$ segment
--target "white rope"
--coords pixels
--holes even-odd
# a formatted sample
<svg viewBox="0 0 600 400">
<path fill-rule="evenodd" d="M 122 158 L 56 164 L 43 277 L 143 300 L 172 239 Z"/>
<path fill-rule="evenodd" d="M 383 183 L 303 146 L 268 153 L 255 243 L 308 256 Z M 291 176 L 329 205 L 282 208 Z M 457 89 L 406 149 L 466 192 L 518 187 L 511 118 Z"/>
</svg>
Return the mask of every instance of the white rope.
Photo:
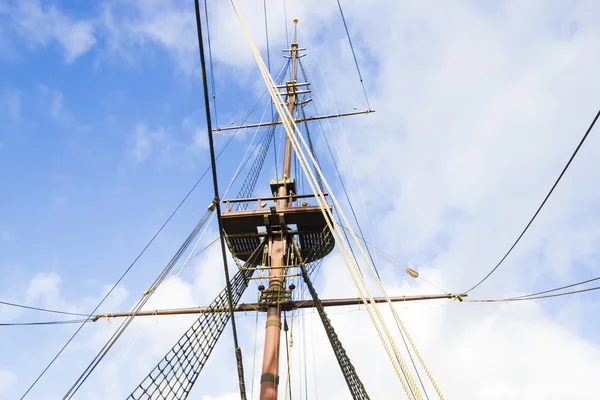
<svg viewBox="0 0 600 400">
<path fill-rule="evenodd" d="M 403 387 L 409 398 L 412 391 L 417 399 L 421 400 L 422 396 L 409 371 L 381 314 L 377 307 L 357 264 L 347 257 L 350 252 L 348 245 L 332 224 L 333 216 L 327 204 L 323 191 L 320 190 L 313 172 L 310 167 L 298 139 L 301 141 L 322 181 L 329 193 L 332 201 L 337 208 L 346 225 L 350 225 L 340 207 L 318 164 L 310 152 L 309 147 L 300 133 L 297 138 L 294 132 L 300 132 L 288 110 L 282 107 L 283 100 L 280 93 L 275 90 L 276 85 L 268 72 L 244 21 L 240 13 L 235 0 L 231 0 L 232 4 L 249 42 L 253 53 L 270 92 L 287 134 L 305 173 L 312 190 L 315 195 L 328 226 L 337 243 L 341 245 L 340 253 L 346 264 L 359 294 L 367 309 L 384 347 Z M 371 269 L 373 268 L 360 243 L 351 230 L 353 237 Z M 388 346 L 388 341 L 396 358 L 395 360 Z M 383 290 L 389 303 L 391 302 L 387 293 Z M 384 331 L 387 341 L 384 338 L 381 329 Z M 365 293 L 369 298 L 370 304 L 365 297 Z M 406 378 L 406 383 L 402 377 L 402 373 Z M 399 362 L 402 372 L 398 367 Z M 407 383 L 412 388 L 408 388 Z"/>
<path fill-rule="evenodd" d="M 361 186 L 358 180 L 358 176 L 352 153 L 347 139 L 347 135 L 342 118 L 336 118 L 339 122 L 342 133 L 342 136 L 345 142 L 351 166 L 354 173 L 354 179 L 359 195 L 362 208 L 368 231 L 370 237 L 373 237 L 369 216 L 366 209 L 365 202 Z M 334 143 L 334 148 L 337 154 L 338 159 L 341 165 L 343 160 L 339 151 L 340 146 L 337 145 L 336 135 L 334 133 L 330 119 L 325 120 Z M 328 93 L 331 98 L 333 98 L 333 93 L 331 90 L 320 63 L 317 54 L 315 53 L 312 58 L 314 58 Z M 334 110 L 334 114 L 340 114 L 339 110 L 335 102 L 331 101 Z M 303 40 L 306 40 L 308 48 L 313 48 L 312 44 L 308 39 L 308 37 L 302 36 Z M 318 98 L 321 98 L 317 84 L 313 86 Z M 345 172 L 346 168 L 340 168 L 340 173 L 346 176 Z M 378 264 L 379 262 L 375 254 L 375 263 Z M 347 177 L 345 182 L 348 182 Z"/>
</svg>

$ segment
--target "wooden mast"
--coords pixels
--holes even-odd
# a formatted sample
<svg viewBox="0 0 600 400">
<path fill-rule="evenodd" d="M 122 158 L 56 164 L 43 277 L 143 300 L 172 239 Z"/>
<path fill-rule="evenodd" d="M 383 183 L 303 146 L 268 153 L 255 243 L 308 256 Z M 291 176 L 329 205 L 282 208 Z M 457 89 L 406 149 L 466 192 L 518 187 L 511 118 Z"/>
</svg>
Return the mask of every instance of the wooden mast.
<svg viewBox="0 0 600 400">
<path fill-rule="evenodd" d="M 265 339 L 263 357 L 261 380 L 260 400 L 277 400 L 279 377 L 279 360 L 281 333 L 281 308 L 278 304 L 269 306 L 267 310 L 267 318 L 265 330 Z M 288 237 L 284 228 L 278 233 L 273 234 L 270 239 L 268 252 L 271 264 L 271 268 L 269 272 L 269 289 L 275 292 L 284 290 L 284 280 L 283 276 L 285 267 L 286 252 Z M 277 201 L 276 206 L 277 211 L 281 211 L 289 206 L 287 197 L 289 193 L 288 181 L 290 177 L 291 169 L 292 145 L 290 139 L 286 136 L 283 166 L 282 181 L 277 190 L 277 196 L 285 198 Z M 296 85 L 296 68 L 298 47 L 297 40 L 297 19 L 294 19 L 294 32 L 290 50 L 291 54 L 291 79 L 287 83 L 287 104 L 290 115 L 293 119 L 296 97 L 295 93 Z"/>
</svg>

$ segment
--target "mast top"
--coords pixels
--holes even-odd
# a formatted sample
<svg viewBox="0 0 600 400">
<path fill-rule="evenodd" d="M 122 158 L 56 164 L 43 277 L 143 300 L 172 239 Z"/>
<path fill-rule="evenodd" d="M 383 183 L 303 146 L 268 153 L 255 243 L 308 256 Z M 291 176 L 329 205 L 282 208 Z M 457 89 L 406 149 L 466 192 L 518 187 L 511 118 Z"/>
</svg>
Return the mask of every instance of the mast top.
<svg viewBox="0 0 600 400">
<path fill-rule="evenodd" d="M 296 18 L 293 20 L 294 26 L 294 36 L 292 45 L 295 44 L 297 44 L 297 25 L 299 21 L 298 18 Z"/>
</svg>

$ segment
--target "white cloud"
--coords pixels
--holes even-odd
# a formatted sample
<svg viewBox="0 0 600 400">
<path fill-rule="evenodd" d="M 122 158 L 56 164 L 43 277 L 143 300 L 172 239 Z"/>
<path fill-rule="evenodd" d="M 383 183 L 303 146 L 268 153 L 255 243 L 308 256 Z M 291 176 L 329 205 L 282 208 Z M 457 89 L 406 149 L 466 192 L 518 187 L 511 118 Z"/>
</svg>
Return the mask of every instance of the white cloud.
<svg viewBox="0 0 600 400">
<path fill-rule="evenodd" d="M 5 369 L 0 369 L 0 395 L 6 395 L 13 389 L 17 382 L 17 377 L 12 371 Z"/>
<path fill-rule="evenodd" d="M 10 14 L 12 23 L 21 37 L 31 49 L 46 46 L 55 40 L 62 48 L 65 61 L 71 63 L 91 49 L 96 42 L 93 24 L 89 21 L 72 19 L 64 14 L 54 6 L 46 6 L 35 0 L 19 1 L 15 6 L 7 6 L 5 10 L 0 12 L 6 12 Z"/>
<path fill-rule="evenodd" d="M 192 136 L 193 144 L 193 150 L 204 150 L 208 149 L 208 141 L 206 132 L 206 128 L 200 126 L 199 118 L 196 112 L 186 117 L 182 122 L 182 130 L 187 134 Z"/>
<path fill-rule="evenodd" d="M 39 273 L 29 283 L 26 293 L 27 301 L 30 302 L 35 302 L 41 298 L 50 299 L 52 300 L 58 298 L 60 292 L 61 278 L 57 273 L 52 272 L 50 273 Z"/>
<path fill-rule="evenodd" d="M 133 136 L 133 143 L 131 148 L 129 152 L 131 158 L 137 163 L 143 162 L 147 159 L 150 154 L 152 150 L 152 144 L 153 138 L 158 138 L 165 134 L 160 130 L 154 133 L 149 132 L 144 124 L 139 124 L 135 129 Z"/>
<path fill-rule="evenodd" d="M 42 107 L 44 107 L 46 112 L 57 122 L 64 128 L 82 130 L 90 129 L 78 121 L 77 121 L 70 109 L 65 104 L 65 99 L 63 94 L 60 90 L 51 88 L 47 86 L 43 85 L 40 87 L 41 93 Z"/>
<path fill-rule="evenodd" d="M 150 2 L 138 0 L 126 3 L 109 3 L 105 8 L 101 19 L 107 38 L 109 51 L 124 58 L 129 62 L 133 62 L 132 52 L 138 54 L 143 50 L 150 51 L 148 44 L 154 44 L 169 54 L 175 63 L 177 71 L 186 75 L 190 75 L 199 70 L 199 59 L 196 28 L 193 3 L 178 1 L 159 0 Z M 257 75 L 251 51 L 246 43 L 244 35 L 229 2 L 209 4 L 210 19 L 208 28 L 204 23 L 204 34 L 207 40 L 210 29 L 213 58 L 217 61 L 222 62 L 221 69 L 227 67 L 235 70 L 229 77 L 248 84 L 255 85 L 249 78 Z M 280 49 L 289 47 L 285 41 L 285 33 L 286 25 L 291 34 L 293 18 L 298 17 L 302 22 L 301 29 L 317 35 L 317 28 L 322 28 L 324 21 L 329 21 L 337 9 L 335 2 L 322 3 L 316 8 L 308 2 L 288 2 L 288 21 L 284 21 L 284 11 L 283 6 L 268 5 L 270 44 L 273 58 L 280 62 Z M 240 2 L 240 7 L 244 15 L 261 51 L 265 51 L 266 43 L 264 32 L 264 14 L 261 3 Z"/>
<path fill-rule="evenodd" d="M 0 95 L 0 115 L 6 115 L 6 118 L 14 123 L 19 123 L 21 119 L 22 94 L 21 90 L 10 87 L 6 88 Z"/>
<path fill-rule="evenodd" d="M 64 98 L 61 92 L 55 90 L 52 94 L 51 98 L 50 111 L 51 115 L 55 117 L 55 118 L 59 118 L 63 111 L 64 110 L 63 105 Z"/>
<path fill-rule="evenodd" d="M 135 128 L 133 134 L 131 135 L 128 153 L 129 158 L 137 164 L 141 163 L 150 159 L 154 159 L 158 165 L 176 166 L 184 168 L 189 168 L 194 165 L 198 160 L 197 156 L 199 152 L 206 150 L 208 143 L 203 137 L 205 134 L 197 125 L 198 123 L 196 113 L 184 118 L 179 128 L 157 126 L 151 130 L 145 123 L 138 123 Z"/>
</svg>

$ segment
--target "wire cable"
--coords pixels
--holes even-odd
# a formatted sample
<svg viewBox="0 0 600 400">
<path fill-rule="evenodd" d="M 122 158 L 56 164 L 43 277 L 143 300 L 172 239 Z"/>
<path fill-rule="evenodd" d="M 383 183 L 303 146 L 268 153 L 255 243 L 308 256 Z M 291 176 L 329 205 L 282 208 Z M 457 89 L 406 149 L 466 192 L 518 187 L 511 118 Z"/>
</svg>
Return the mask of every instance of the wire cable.
<svg viewBox="0 0 600 400">
<path fill-rule="evenodd" d="M 84 315 L 88 318 L 83 321 L 81 325 L 67 341 L 34 381 L 28 388 L 21 398 L 21 400 L 25 398 L 28 394 L 47 371 L 70 344 L 79 333 L 83 327 L 96 312 L 125 277 L 154 241 L 172 219 L 198 186 L 209 171 L 212 168 L 209 166 L 203 173 L 165 221 L 125 271 L 89 315 Z M 217 160 L 230 144 L 239 132 L 239 129 L 228 140 L 216 156 Z"/>
<path fill-rule="evenodd" d="M 600 276 L 571 284 L 552 289 L 542 291 L 529 294 L 523 295 L 500 299 L 479 300 L 477 299 L 469 299 L 468 302 L 492 302 L 511 301 L 524 300 L 532 298 L 540 298 L 553 297 L 549 296 L 537 297 L 539 296 L 577 286 L 600 280 Z M 579 293 L 589 291 L 588 289 L 582 291 L 566 292 L 558 295 Z M 593 287 L 591 290 L 595 290 Z"/>
<path fill-rule="evenodd" d="M 520 296 L 511 298 L 499 299 L 488 299 L 480 300 L 474 299 L 466 300 L 468 299 L 463 300 L 464 302 L 483 303 L 505 302 L 509 302 L 531 300 L 544 299 L 582 293 L 598 290 L 600 289 L 600 286 L 574 291 L 537 296 L 532 297 Z M 529 296 L 534 296 L 532 295 L 526 295 Z"/>
<path fill-rule="evenodd" d="M 87 314 L 71 312 L 56 310 L 36 307 L 30 306 L 14 303 L 2 301 L 0 301 L 0 304 L 7 306 L 15 307 L 20 308 L 38 311 L 65 315 L 77 316 L 88 317 L 89 315 Z"/>
<path fill-rule="evenodd" d="M 187 200 L 206 175 L 210 169 L 210 167 L 204 171 L 204 172 L 192 187 L 187 193 L 167 219 L 135 258 L 133 261 L 92 311 L 73 334 L 61 348 L 55 356 L 51 360 L 25 392 L 20 399 L 24 399 L 42 377 L 69 345 L 79 333 L 83 327 L 96 313 L 100 307 L 112 293 L 130 271 L 137 262 L 147 250 Z M 232 135 L 221 150 L 219 156 L 221 155 L 231 142 L 236 135 Z"/>
<path fill-rule="evenodd" d="M 214 74 L 214 68 L 213 63 L 211 42 L 210 35 L 209 21 L 208 14 L 207 1 L 205 1 L 204 6 L 206 19 L 207 35 L 207 40 L 209 57 L 209 61 L 211 78 L 211 86 L 212 96 L 214 111 L 215 119 L 215 123 L 217 127 L 219 126 L 216 99 L 216 88 Z"/>
<path fill-rule="evenodd" d="M 595 277 L 597 278 L 594 278 L 568 285 L 553 289 L 539 292 L 527 295 L 517 296 L 513 298 L 520 298 L 527 297 L 536 296 L 561 290 L 581 285 L 595 281 L 600 280 L 600 277 Z"/>
<path fill-rule="evenodd" d="M 203 91 L 206 115 L 207 131 L 212 171 L 212 177 L 214 193 L 214 202 L 216 211 L 225 277 L 230 317 L 231 321 L 239 384 L 240 395 L 242 400 L 246 400 L 246 393 L 241 350 L 238 341 L 233 304 L 232 290 L 228 267 L 227 256 L 227 252 L 223 233 L 219 192 L 216 160 L 212 130 L 209 100 L 208 87 L 206 80 L 206 72 L 205 55 L 200 11 L 199 0 L 195 0 L 195 11 L 200 61 L 203 80 Z"/>
<path fill-rule="evenodd" d="M 52 321 L 30 322 L 24 322 L 4 323 L 0 323 L 0 326 L 26 326 L 49 325 L 53 325 L 72 324 L 86 322 L 90 319 L 77 319 L 75 320 L 66 320 Z"/>
<path fill-rule="evenodd" d="M 542 209 L 567 170 L 595 125 L 600 115 L 600 110 L 599 110 L 580 141 L 578 145 L 558 177 L 552 187 L 535 213 L 516 240 L 505 254 L 491 271 L 475 285 L 465 292 L 467 294 L 479 286 L 491 276 L 500 266 L 516 246 L 533 222 Z"/>
<path fill-rule="evenodd" d="M 150 287 L 136 304 L 130 316 L 124 320 L 98 353 L 63 397 L 63 400 L 71 399 L 84 383 L 121 336 L 130 325 L 139 312 L 149 300 L 159 286 L 166 278 L 175 266 L 175 264 L 183 254 L 205 224 L 212 213 L 212 209 L 210 207 L 196 225 L 192 231 L 178 250 L 158 276 Z"/>
<path fill-rule="evenodd" d="M 353 56 L 356 67 L 362 87 L 366 102 L 367 102 L 367 106 L 369 110 L 371 109 L 368 98 L 364 83 L 360 69 L 357 59 L 352 41 L 349 32 L 344 14 L 341 5 L 340 0 L 337 0 L 338 8 L 339 6 L 340 13 L 350 46 Z"/>
</svg>

